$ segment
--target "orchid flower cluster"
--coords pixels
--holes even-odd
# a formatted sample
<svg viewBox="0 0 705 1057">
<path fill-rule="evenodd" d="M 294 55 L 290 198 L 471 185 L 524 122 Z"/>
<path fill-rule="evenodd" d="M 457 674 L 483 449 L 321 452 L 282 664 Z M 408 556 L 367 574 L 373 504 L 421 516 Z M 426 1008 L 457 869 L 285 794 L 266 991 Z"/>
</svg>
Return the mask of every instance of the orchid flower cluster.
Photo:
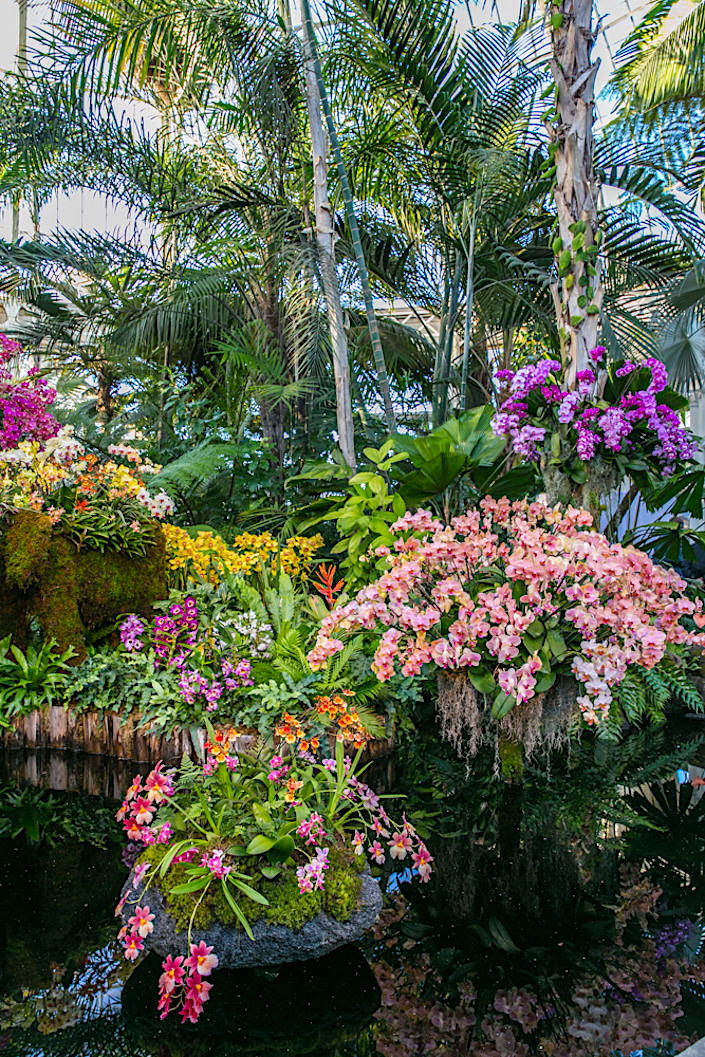
<svg viewBox="0 0 705 1057">
<path fill-rule="evenodd" d="M 517 706 L 525 706 L 550 689 L 561 675 L 579 683 L 578 706 L 586 723 L 596 725 L 606 721 L 614 693 L 631 665 L 653 669 L 673 647 L 705 647 L 705 635 L 694 629 L 705 625 L 701 602 L 688 599 L 685 582 L 634 548 L 612 544 L 592 527 L 592 516 L 582 509 L 553 507 L 542 501 L 534 502 L 485 499 L 474 509 L 444 525 L 426 510 L 406 514 L 392 526 L 393 545 L 375 551 L 386 559 L 387 570 L 349 602 L 331 611 L 323 620 L 308 661 L 315 671 L 343 649 L 345 636 L 362 631 L 372 635 L 376 647 L 372 667 L 379 681 L 389 680 L 398 670 L 405 676 L 417 676 L 425 669 L 465 673 L 476 690 L 492 701 L 493 716 L 498 720 Z"/>
<path fill-rule="evenodd" d="M 126 445 L 113 446 L 108 450 L 111 457 L 105 460 L 90 452 L 75 438 L 71 426 L 59 428 L 48 438 L 20 440 L 15 448 L 0 451 L 0 500 L 11 507 L 35 510 L 46 514 L 53 525 L 59 526 L 61 531 L 85 545 L 92 545 L 104 550 L 105 546 L 142 555 L 147 544 L 153 541 L 154 523 L 173 513 L 173 502 L 163 490 L 152 494 L 145 482 L 145 477 L 156 474 L 160 468 Z"/>
<path fill-rule="evenodd" d="M 197 603 L 192 596 L 186 596 L 183 600 L 171 602 L 166 613 L 156 615 L 147 635 L 147 623 L 136 614 L 129 614 L 120 625 L 120 638 L 125 651 L 158 668 L 168 670 L 176 678 L 174 692 L 183 705 L 210 713 L 216 712 L 223 697 L 253 685 L 251 661 L 246 657 L 237 658 L 229 647 L 223 647 L 207 627 L 201 628 Z"/>
<path fill-rule="evenodd" d="M 591 366 L 577 373 L 575 388 L 567 385 L 564 367 L 557 359 L 546 359 L 519 369 L 498 371 L 496 378 L 507 394 L 492 422 L 494 434 L 509 438 L 516 454 L 533 462 L 551 455 L 565 465 L 571 462 L 588 463 L 596 459 L 621 462 L 626 473 L 631 459 L 647 460 L 653 471 L 665 476 L 672 475 L 680 462 L 692 459 L 697 452 L 697 443 L 691 432 L 684 427 L 678 413 L 687 403 L 667 387 L 667 373 L 663 363 L 649 357 L 639 364 L 631 360 L 607 365 L 605 347 L 598 347 L 590 351 Z M 552 436 L 558 436 L 561 442 L 557 451 L 552 448 Z"/>
<path fill-rule="evenodd" d="M 236 921 L 253 940 L 247 908 L 257 904 L 265 916 L 272 887 L 294 875 L 298 886 L 297 899 L 307 897 L 311 917 L 327 904 L 327 877 L 342 865 L 353 875 L 364 872 L 366 858 L 373 864 L 406 862 L 420 881 L 429 881 L 433 858 L 407 818 L 395 824 L 386 812 L 381 798 L 357 776 L 362 749 L 352 758 L 346 755 L 346 742 L 336 739 L 333 758 L 311 752 L 314 739 L 304 731 L 275 753 L 232 728 L 218 731 L 206 720 L 207 736 L 199 763 L 183 762 L 178 772 L 164 769 L 160 762 L 145 779 L 136 777 L 116 815 L 129 839 L 128 858 L 134 865 L 115 912 L 123 921 L 119 936 L 125 958 L 132 963 L 149 948 L 156 918 L 151 890 L 159 889 L 169 910 L 171 898 L 186 899 L 190 910 L 185 953 L 164 958 L 159 985 L 158 1007 L 162 1018 L 177 1010 L 183 1020 L 196 1021 L 209 994 L 211 972 L 218 966 L 218 956 L 193 929 L 203 927 L 197 913 L 217 913 L 216 894 L 222 893 Z"/>
<path fill-rule="evenodd" d="M 0 450 L 16 449 L 21 441 L 42 444 L 59 433 L 60 426 L 50 409 L 56 397 L 56 390 L 48 385 L 40 376 L 37 368 L 30 368 L 25 379 L 17 381 L 8 365 L 13 358 L 21 358 L 23 349 L 18 342 L 0 332 Z"/>
</svg>

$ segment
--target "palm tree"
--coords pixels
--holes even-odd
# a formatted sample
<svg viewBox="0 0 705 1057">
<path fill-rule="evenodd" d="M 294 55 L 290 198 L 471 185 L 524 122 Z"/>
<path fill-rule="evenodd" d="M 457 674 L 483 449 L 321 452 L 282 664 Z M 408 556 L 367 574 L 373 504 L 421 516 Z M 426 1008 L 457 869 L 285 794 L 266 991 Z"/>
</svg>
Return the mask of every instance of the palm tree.
<svg viewBox="0 0 705 1057">
<path fill-rule="evenodd" d="M 378 276 L 395 295 L 432 312 L 440 321 L 433 384 L 433 420 L 439 423 L 451 407 L 486 400 L 492 393 L 491 373 L 498 360 L 512 357 L 516 338 L 529 333 L 545 346 L 559 348 L 553 290 L 560 279 L 554 259 L 556 210 L 551 148 L 547 149 L 540 98 L 548 81 L 552 51 L 538 26 L 478 28 L 459 40 L 452 4 L 437 0 L 357 0 L 346 6 L 328 62 L 334 72 L 345 62 L 354 64 L 356 95 L 339 79 L 339 119 L 348 167 L 359 196 L 368 203 L 369 224 L 379 226 L 379 212 L 393 221 L 396 242 L 389 269 Z M 703 244 L 703 223 L 683 201 L 670 172 L 640 159 L 637 149 L 610 134 L 599 138 L 593 149 L 597 183 L 609 190 L 593 224 L 604 231 L 603 338 L 616 354 L 630 349 L 654 354 L 653 312 L 666 303 L 666 286 L 683 274 Z M 587 286 L 577 285 L 581 318 L 574 323 L 586 353 L 597 318 Z M 570 232 L 570 256 L 583 254 L 580 276 L 596 266 L 586 232 Z M 593 67 L 576 90 L 585 121 L 591 114 L 589 82 Z M 454 353 L 457 329 L 462 331 L 462 354 Z M 659 226 L 649 223 L 658 211 Z"/>
</svg>

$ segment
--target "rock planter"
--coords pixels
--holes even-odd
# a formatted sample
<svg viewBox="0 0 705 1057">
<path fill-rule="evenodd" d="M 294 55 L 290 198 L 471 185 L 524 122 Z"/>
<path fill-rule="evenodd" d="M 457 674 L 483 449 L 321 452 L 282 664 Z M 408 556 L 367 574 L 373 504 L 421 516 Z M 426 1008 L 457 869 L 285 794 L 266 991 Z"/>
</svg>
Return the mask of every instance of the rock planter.
<svg viewBox="0 0 705 1057">
<path fill-rule="evenodd" d="M 382 908 L 381 888 L 366 870 L 363 875 L 358 908 L 347 921 L 341 921 L 321 912 L 297 930 L 259 918 L 252 925 L 253 940 L 241 929 L 216 923 L 204 930 L 192 929 L 191 943 L 203 941 L 214 948 L 222 968 L 250 968 L 276 965 L 318 958 L 360 938 L 375 922 Z M 153 931 L 145 940 L 145 947 L 163 957 L 187 950 L 187 932 L 177 929 L 160 889 L 149 887 L 140 892 L 139 905 L 147 904 L 154 915 Z M 133 913 L 134 901 L 122 910 L 122 918 L 125 923 Z M 132 873 L 122 891 L 132 893 Z"/>
</svg>

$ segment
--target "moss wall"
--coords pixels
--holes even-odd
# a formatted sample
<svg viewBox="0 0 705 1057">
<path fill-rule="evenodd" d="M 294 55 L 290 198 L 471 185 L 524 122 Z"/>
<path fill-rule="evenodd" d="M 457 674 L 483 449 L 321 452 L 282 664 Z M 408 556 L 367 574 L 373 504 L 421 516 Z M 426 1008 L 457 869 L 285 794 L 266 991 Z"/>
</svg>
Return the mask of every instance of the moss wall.
<svg viewBox="0 0 705 1057">
<path fill-rule="evenodd" d="M 54 530 L 47 516 L 31 510 L 16 511 L 0 525 L 0 638 L 10 633 L 20 646 L 26 641 L 29 624 L 34 618 L 47 638 L 54 638 L 63 650 L 71 644 L 77 650 L 76 662 L 85 657 L 86 635 L 109 629 L 121 613 L 132 612 L 149 617 L 153 602 L 168 595 L 164 536 L 160 528 L 156 528 L 156 542 L 143 557 L 129 557 L 123 553 L 80 548 Z"/>
</svg>

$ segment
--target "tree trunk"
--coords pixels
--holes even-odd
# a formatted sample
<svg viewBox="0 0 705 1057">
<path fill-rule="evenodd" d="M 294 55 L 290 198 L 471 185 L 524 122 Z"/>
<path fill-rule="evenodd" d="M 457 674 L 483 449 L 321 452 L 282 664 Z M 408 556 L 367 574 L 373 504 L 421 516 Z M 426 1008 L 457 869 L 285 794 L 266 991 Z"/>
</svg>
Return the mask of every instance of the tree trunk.
<svg viewBox="0 0 705 1057">
<path fill-rule="evenodd" d="M 361 285 L 373 356 L 387 427 L 390 433 L 396 432 L 396 420 L 391 398 L 383 348 L 376 317 L 371 289 L 350 185 L 338 138 L 318 56 L 309 0 L 301 0 L 302 23 L 308 40 L 323 111 L 325 115 L 332 152 L 335 160 Z"/>
<path fill-rule="evenodd" d="M 28 0 L 18 0 L 19 12 L 18 42 L 17 55 L 17 69 L 21 78 L 25 75 L 27 67 L 27 24 Z M 11 242 L 16 242 L 19 236 L 21 201 L 21 194 L 12 194 Z"/>
<path fill-rule="evenodd" d="M 551 64 L 556 86 L 556 104 L 555 119 L 548 127 L 555 170 L 555 198 L 560 235 L 554 244 L 558 264 L 559 288 L 554 291 L 562 350 L 568 366 L 567 380 L 574 383 L 576 373 L 589 365 L 588 352 L 596 345 L 603 294 L 599 271 L 597 217 L 597 190 L 593 159 L 594 85 L 599 62 L 591 62 L 591 51 L 596 36 L 592 26 L 592 0 L 559 0 L 550 7 L 553 54 Z"/>
<path fill-rule="evenodd" d="M 352 470 L 356 468 L 349 359 L 339 287 L 335 264 L 334 234 L 331 208 L 328 195 L 327 141 L 322 121 L 320 93 L 312 53 L 309 25 L 304 19 L 303 26 L 306 96 L 312 147 L 314 204 L 316 235 L 319 251 L 321 277 L 327 312 L 332 350 L 336 395 L 337 423 L 340 447 L 345 461 Z"/>
</svg>

